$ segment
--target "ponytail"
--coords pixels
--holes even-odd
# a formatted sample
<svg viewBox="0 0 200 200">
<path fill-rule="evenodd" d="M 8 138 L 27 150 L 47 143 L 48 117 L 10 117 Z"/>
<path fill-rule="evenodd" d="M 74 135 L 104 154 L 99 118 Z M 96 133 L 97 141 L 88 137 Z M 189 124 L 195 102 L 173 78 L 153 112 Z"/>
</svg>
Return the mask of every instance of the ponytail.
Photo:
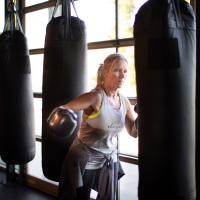
<svg viewBox="0 0 200 200">
<path fill-rule="evenodd" d="M 100 65 L 97 72 L 97 83 L 96 87 L 102 86 L 103 82 L 103 77 L 102 73 L 103 69 L 103 64 L 100 64 Z"/>
</svg>

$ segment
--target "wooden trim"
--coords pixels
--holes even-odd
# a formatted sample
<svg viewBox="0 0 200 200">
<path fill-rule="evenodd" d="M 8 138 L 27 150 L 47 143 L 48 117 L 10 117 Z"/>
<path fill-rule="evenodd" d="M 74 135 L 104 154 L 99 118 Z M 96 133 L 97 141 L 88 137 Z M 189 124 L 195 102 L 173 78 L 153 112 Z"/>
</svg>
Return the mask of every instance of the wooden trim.
<svg viewBox="0 0 200 200">
<path fill-rule="evenodd" d="M 37 49 L 30 49 L 29 51 L 30 55 L 43 54 L 44 52 L 44 48 L 39 48 Z"/>
<path fill-rule="evenodd" d="M 115 47 L 115 48 L 119 47 L 132 46 L 134 45 L 134 39 L 132 38 L 128 38 L 126 39 L 120 39 L 116 40 L 102 41 L 98 42 L 88 43 L 88 49 L 96 49 L 107 48 L 111 48 Z"/>
<path fill-rule="evenodd" d="M 123 154 L 119 154 L 119 160 L 123 162 L 127 162 L 126 163 L 138 165 L 138 158 L 136 156 L 132 157 L 134 156 L 130 156 Z"/>
<path fill-rule="evenodd" d="M 25 7 L 23 10 L 23 14 L 25 14 L 36 11 L 43 9 L 49 8 L 50 7 L 54 7 L 56 3 L 56 0 L 51 0 L 41 3 L 30 6 Z"/>
<path fill-rule="evenodd" d="M 38 93 L 34 92 L 33 96 L 34 94 L 34 98 L 42 98 L 42 93 Z"/>
<path fill-rule="evenodd" d="M 134 39 L 132 38 L 128 38 L 126 39 L 112 40 L 106 41 L 102 41 L 98 42 L 88 43 L 88 48 L 89 50 L 94 49 L 111 48 L 126 47 L 130 46 L 134 46 Z M 30 49 L 29 51 L 30 55 L 43 54 L 44 52 L 44 48 L 39 48 L 37 49 Z"/>
<path fill-rule="evenodd" d="M 47 8 L 55 6 L 55 2 L 57 1 L 54 0 L 50 0 L 48 1 L 34 5 L 26 7 L 23 9 L 23 14 L 25 14 L 36 11 Z"/>
<path fill-rule="evenodd" d="M 29 175 L 25 175 L 25 185 L 26 185 L 30 187 L 38 190 L 47 194 L 51 195 L 55 197 L 57 197 L 57 192 L 58 186 L 43 180 Z"/>
</svg>

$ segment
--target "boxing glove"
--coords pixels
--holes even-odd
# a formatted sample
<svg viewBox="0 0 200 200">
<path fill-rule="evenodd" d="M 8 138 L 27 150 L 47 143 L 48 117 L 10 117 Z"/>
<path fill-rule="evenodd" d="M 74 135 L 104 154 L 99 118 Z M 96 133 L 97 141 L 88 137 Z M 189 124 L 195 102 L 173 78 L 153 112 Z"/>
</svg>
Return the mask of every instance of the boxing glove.
<svg viewBox="0 0 200 200">
<path fill-rule="evenodd" d="M 65 108 L 61 106 L 56 108 L 51 112 L 51 113 L 47 120 L 48 125 L 51 131 L 49 132 L 51 133 L 58 137 L 63 138 L 63 139 L 66 138 L 70 137 L 74 131 L 77 125 L 77 114 L 73 111 L 70 109 L 65 109 Z"/>
</svg>

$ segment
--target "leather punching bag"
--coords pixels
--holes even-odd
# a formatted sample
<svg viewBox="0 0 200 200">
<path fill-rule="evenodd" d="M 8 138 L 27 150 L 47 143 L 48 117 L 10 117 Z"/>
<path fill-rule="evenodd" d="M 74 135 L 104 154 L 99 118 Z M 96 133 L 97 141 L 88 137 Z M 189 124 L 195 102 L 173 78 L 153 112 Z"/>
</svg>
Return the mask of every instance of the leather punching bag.
<svg viewBox="0 0 200 200">
<path fill-rule="evenodd" d="M 69 147 L 73 141 L 80 126 L 80 122 L 81 114 L 77 113 L 78 117 L 77 118 L 78 124 L 72 135 L 66 138 L 56 137 L 56 134 L 52 134 L 50 128 L 47 123 L 47 119 L 54 108 L 70 101 L 84 92 L 86 53 L 87 47 L 86 42 L 85 23 L 77 17 L 71 16 L 70 11 L 70 1 L 74 4 L 73 0 L 63 0 L 62 3 L 62 16 L 54 17 L 55 11 L 58 5 L 58 0 L 52 18 L 48 24 L 46 29 L 46 33 L 44 55 L 43 78 L 43 96 L 42 115 L 43 113 L 42 122 L 42 137 L 43 141 L 42 146 L 42 166 L 44 175 L 49 179 L 55 181 L 59 181 L 60 174 L 63 162 L 67 151 L 68 151 Z"/>
<path fill-rule="evenodd" d="M 24 164 L 30 161 L 34 158 L 35 154 L 34 117 L 33 97 L 32 84 L 31 72 L 29 56 L 29 51 L 27 47 L 27 41 L 22 31 L 21 26 L 17 12 L 14 8 L 14 4 L 10 3 L 8 6 L 9 9 L 7 13 L 5 26 L 3 32 L 0 36 L 0 61 L 1 73 L 0 77 L 1 85 L 0 89 L 1 94 L 0 98 L 1 116 L 0 142 L 1 150 L 1 157 L 3 161 L 9 164 Z"/>
<path fill-rule="evenodd" d="M 200 199 L 200 33 L 199 35 L 200 27 L 200 1 L 196 1 L 195 8 L 196 6 L 196 19 L 197 25 L 196 23 L 197 29 L 197 34 L 196 32 L 197 40 L 197 69 L 196 74 L 197 72 L 196 83 L 196 191 L 197 195 L 196 200 Z"/>
<path fill-rule="evenodd" d="M 196 67 L 196 33 L 195 16 L 192 7 L 185 0 L 148 0 L 139 10 L 137 14 L 134 26 L 135 48 L 136 79 L 139 110 L 139 178 L 138 195 L 140 200 L 154 199 L 157 200 L 167 200 L 171 199 L 180 200 L 194 200 L 196 195 L 195 180 L 195 89 Z"/>
</svg>

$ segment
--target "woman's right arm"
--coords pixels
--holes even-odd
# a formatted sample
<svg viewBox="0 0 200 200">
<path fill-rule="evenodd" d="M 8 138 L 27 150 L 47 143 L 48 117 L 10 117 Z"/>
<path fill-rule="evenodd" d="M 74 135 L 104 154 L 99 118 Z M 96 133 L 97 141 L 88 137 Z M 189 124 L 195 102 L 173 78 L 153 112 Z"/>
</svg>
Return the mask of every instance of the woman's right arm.
<svg viewBox="0 0 200 200">
<path fill-rule="evenodd" d="M 66 109 L 70 109 L 76 112 L 83 110 L 85 110 L 89 108 L 92 108 L 94 111 L 99 109 L 101 102 L 101 96 L 99 92 L 97 91 L 93 91 L 91 92 L 85 93 L 79 96 L 73 100 L 61 106 L 65 108 Z"/>
</svg>

